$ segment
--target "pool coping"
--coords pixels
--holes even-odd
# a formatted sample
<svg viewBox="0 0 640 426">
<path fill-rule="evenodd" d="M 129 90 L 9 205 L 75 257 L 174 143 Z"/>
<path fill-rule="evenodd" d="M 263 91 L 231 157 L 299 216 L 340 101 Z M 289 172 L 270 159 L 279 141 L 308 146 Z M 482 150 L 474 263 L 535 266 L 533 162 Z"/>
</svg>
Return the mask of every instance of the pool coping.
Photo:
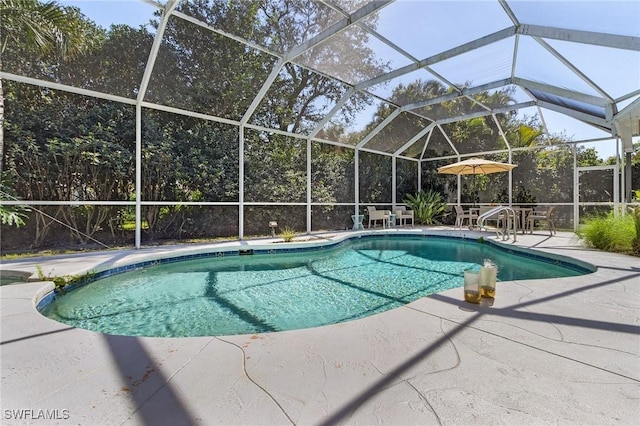
<svg viewBox="0 0 640 426">
<path fill-rule="evenodd" d="M 186 424 L 231 423 L 235 424 L 438 423 L 541 423 L 639 423 L 637 405 L 630 402 L 640 399 L 639 345 L 640 269 L 637 258 L 583 248 L 572 234 L 562 233 L 553 237 L 540 233 L 518 236 L 518 242 L 504 244 L 514 249 L 535 249 L 554 256 L 568 256 L 597 267 L 597 271 L 581 277 L 501 283 L 494 306 L 465 304 L 457 288 L 420 299 L 406 306 L 356 321 L 308 329 L 255 335 L 191 338 L 137 338 L 107 335 L 68 327 L 39 315 L 34 303 L 54 288 L 52 283 L 36 282 L 2 286 L 1 387 L 3 424 L 22 424 L 10 410 L 25 410 L 34 417 L 39 409 L 50 409 L 58 424 Z M 2 269 L 33 271 L 36 265 L 59 276 L 154 257 L 211 249 L 210 245 L 110 252 L 3 263 Z M 273 244 L 270 240 L 219 243 L 215 247 L 256 247 Z M 440 230 L 475 239 L 488 234 L 469 231 Z M 401 232 L 437 232 L 426 228 Z"/>
</svg>

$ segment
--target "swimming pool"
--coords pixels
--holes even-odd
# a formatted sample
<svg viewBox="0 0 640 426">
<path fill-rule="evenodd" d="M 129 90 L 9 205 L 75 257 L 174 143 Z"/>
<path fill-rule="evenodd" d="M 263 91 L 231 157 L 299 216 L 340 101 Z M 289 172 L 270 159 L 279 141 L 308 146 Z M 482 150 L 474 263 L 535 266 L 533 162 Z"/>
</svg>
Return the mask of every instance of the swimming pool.
<svg viewBox="0 0 640 426">
<path fill-rule="evenodd" d="M 26 282 L 29 277 L 30 277 L 31 273 L 22 271 L 0 270 L 0 286 L 11 284 L 17 284 L 21 283 Z"/>
<path fill-rule="evenodd" d="M 498 279 L 503 281 L 574 276 L 591 272 L 584 268 L 555 260 L 546 260 L 540 256 L 511 254 L 493 245 L 452 238 L 394 237 L 386 236 L 348 240 L 329 249 L 297 253 L 246 256 L 214 257 L 156 265 L 106 277 L 76 288 L 42 306 L 40 311 L 49 318 L 77 327 L 111 334 L 165 337 L 245 334 L 306 328 L 358 319 L 404 305 L 427 295 L 462 286 L 464 270 L 478 270 L 485 259 L 490 259 L 499 267 Z"/>
</svg>

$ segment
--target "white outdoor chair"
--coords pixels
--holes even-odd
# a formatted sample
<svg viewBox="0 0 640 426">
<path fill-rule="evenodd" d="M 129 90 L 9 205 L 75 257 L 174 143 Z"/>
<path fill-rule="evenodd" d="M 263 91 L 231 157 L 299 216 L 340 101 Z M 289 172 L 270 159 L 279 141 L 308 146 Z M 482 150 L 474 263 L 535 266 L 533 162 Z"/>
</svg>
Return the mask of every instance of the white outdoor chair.
<svg viewBox="0 0 640 426">
<path fill-rule="evenodd" d="M 375 228 L 376 221 L 381 220 L 384 229 L 389 222 L 391 212 L 388 210 L 378 210 L 373 206 L 367 206 L 368 214 L 368 227 L 371 228 L 372 221 Z"/>
<path fill-rule="evenodd" d="M 414 212 L 413 210 L 409 210 L 404 206 L 398 206 L 394 211 L 394 212 L 396 216 L 396 220 L 400 222 L 401 225 L 405 225 L 407 224 L 407 220 L 410 220 L 412 226 L 415 225 L 414 218 Z"/>
</svg>

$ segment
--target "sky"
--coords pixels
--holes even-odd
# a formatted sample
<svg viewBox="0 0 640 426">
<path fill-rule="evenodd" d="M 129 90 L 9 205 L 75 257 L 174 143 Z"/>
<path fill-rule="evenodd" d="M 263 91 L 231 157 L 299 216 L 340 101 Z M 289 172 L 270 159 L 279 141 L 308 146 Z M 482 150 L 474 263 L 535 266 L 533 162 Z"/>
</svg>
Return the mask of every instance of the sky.
<svg viewBox="0 0 640 426">
<path fill-rule="evenodd" d="M 384 8 L 378 15 L 377 31 L 419 60 L 513 25 L 497 1 L 482 0 L 457 2 L 437 2 L 422 0 L 400 0 Z M 526 16 L 526 23 L 640 37 L 640 2 L 634 0 L 612 1 L 583 1 L 568 0 L 548 2 L 509 1 L 509 5 L 518 17 Z M 623 51 L 550 40 L 550 46 L 572 62 L 604 90 L 615 98 L 640 88 L 640 52 Z M 469 70 L 474 70 L 474 86 L 510 76 L 514 41 L 510 40 L 495 43 L 485 48 L 433 65 L 435 71 L 448 76 L 454 82 L 469 75 Z M 529 37 L 521 37 L 518 52 L 516 75 L 535 81 L 558 81 L 554 85 L 596 94 L 595 90 L 569 70 L 557 59 Z M 66 0 L 59 3 L 78 7 L 90 19 L 107 29 L 111 23 L 136 26 L 147 24 L 153 16 L 154 6 L 135 0 Z M 562 132 L 577 140 L 609 137 L 606 133 L 555 112 L 543 110 L 544 119 L 550 132 Z M 392 70 L 411 62 L 376 39 L 372 45 L 380 55 L 380 59 L 390 62 Z M 610 142 L 588 144 L 596 148 L 603 158 L 615 154 L 615 145 Z M 437 4 L 438 10 L 445 9 L 446 16 L 455 16 L 454 25 L 431 12 Z M 425 70 L 420 75 L 412 74 L 405 76 L 405 80 L 431 76 Z M 385 89 L 380 87 L 375 94 L 385 95 Z M 537 111 L 525 111 L 530 115 Z"/>
</svg>

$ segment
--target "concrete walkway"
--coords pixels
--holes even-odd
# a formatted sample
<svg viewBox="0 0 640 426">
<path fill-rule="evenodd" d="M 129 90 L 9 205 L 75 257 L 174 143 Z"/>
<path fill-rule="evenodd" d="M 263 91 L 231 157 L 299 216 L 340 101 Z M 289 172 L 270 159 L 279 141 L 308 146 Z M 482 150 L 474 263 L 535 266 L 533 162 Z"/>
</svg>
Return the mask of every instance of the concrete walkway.
<svg viewBox="0 0 640 426">
<path fill-rule="evenodd" d="M 469 304 L 462 301 L 462 289 L 454 289 L 420 299 L 406 306 L 360 320 L 312 329 L 254 335 L 188 338 L 142 338 L 106 335 L 73 328 L 41 316 L 35 309 L 35 301 L 53 285 L 42 282 L 0 286 L 1 310 L 0 358 L 2 375 L 0 392 L 2 424 L 163 425 L 200 424 L 246 425 L 375 424 L 406 425 L 528 424 L 625 425 L 640 424 L 640 258 L 584 249 L 573 234 L 561 233 L 553 237 L 542 233 L 518 237 L 516 245 L 575 258 L 598 266 L 597 272 L 583 276 L 559 279 L 499 282 L 494 306 Z M 264 241 L 201 246 L 165 247 L 135 251 L 111 251 L 71 256 L 61 256 L 2 263 L 1 269 L 34 272 L 37 265 L 48 275 L 74 274 L 160 255 L 207 250 L 225 245 L 260 246 Z"/>
</svg>

